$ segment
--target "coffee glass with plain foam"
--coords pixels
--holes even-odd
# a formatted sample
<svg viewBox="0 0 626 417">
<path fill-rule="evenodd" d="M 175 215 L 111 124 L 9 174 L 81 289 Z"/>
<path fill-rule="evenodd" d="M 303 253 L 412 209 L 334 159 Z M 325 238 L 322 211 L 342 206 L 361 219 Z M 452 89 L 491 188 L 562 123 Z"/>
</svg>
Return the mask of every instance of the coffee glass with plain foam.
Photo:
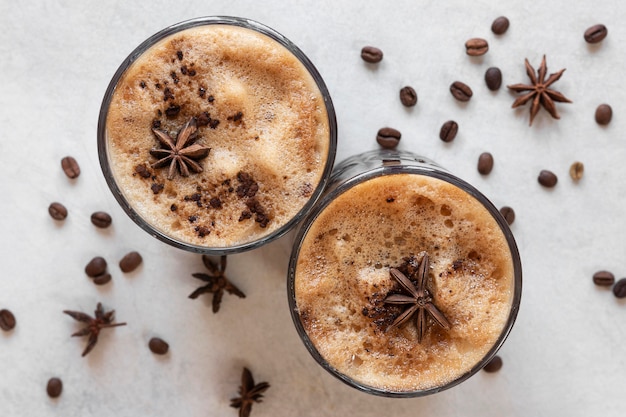
<svg viewBox="0 0 626 417">
<path fill-rule="evenodd" d="M 234 17 L 203 17 L 175 24 L 148 38 L 125 59 L 111 80 L 103 100 L 98 121 L 98 149 L 101 167 L 109 187 L 123 209 L 141 228 L 162 241 L 179 248 L 204 254 L 223 255 L 257 248 L 283 235 L 295 226 L 319 198 L 329 179 L 336 151 L 337 129 L 334 109 L 327 87 L 313 64 L 298 47 L 273 29 L 252 20 Z"/>
<path fill-rule="evenodd" d="M 334 376 L 351 386 L 368 393 L 390 397 L 415 397 L 435 393 L 457 385 L 483 368 L 496 354 L 512 328 L 520 305 L 522 282 L 521 262 L 515 240 L 505 219 L 487 198 L 472 186 L 426 158 L 404 151 L 380 149 L 350 157 L 335 167 L 327 189 L 312 211 L 306 216 L 297 233 L 288 271 L 288 300 L 295 327 L 305 346 L 316 361 Z M 413 273 L 426 254 L 430 266 L 424 274 L 429 289 L 413 300 L 394 275 L 402 269 L 417 288 L 419 280 Z M 417 313 L 398 326 L 398 319 L 412 304 L 431 301 L 448 320 L 434 320 L 424 309 L 425 324 L 420 335 Z M 392 304 L 393 297 L 405 300 L 404 305 Z"/>
</svg>

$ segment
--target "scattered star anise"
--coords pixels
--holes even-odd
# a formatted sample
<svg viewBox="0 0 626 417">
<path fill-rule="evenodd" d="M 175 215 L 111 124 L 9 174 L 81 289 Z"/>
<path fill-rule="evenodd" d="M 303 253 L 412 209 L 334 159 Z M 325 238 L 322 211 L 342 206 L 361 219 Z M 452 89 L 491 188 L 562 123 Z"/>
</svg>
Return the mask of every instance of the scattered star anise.
<svg viewBox="0 0 626 417">
<path fill-rule="evenodd" d="M 197 161 L 208 156 L 211 148 L 193 143 L 196 139 L 197 127 L 196 117 L 192 117 L 179 131 L 175 140 L 166 132 L 155 128 L 151 128 L 154 134 L 163 147 L 159 149 L 154 149 L 150 150 L 150 154 L 159 160 L 152 164 L 152 168 L 161 168 L 169 164 L 167 179 L 173 179 L 177 168 L 181 176 L 186 177 L 190 175 L 190 170 L 196 173 L 204 171 Z"/>
<path fill-rule="evenodd" d="M 76 320 L 87 324 L 87 326 L 71 335 L 75 337 L 89 336 L 88 342 L 82 354 L 83 357 L 87 355 L 94 347 L 97 343 L 99 334 L 102 329 L 126 325 L 126 323 L 113 323 L 114 319 L 114 310 L 105 313 L 101 303 L 98 303 L 95 312 L 95 318 L 81 312 L 65 310 L 63 312 Z"/>
<path fill-rule="evenodd" d="M 429 279 L 428 275 L 429 267 L 429 259 L 428 254 L 424 252 L 421 263 L 418 263 L 415 257 L 409 258 L 408 263 L 409 275 L 417 281 L 417 285 L 414 285 L 412 281 L 398 269 L 392 268 L 390 270 L 391 276 L 396 279 L 403 289 L 411 295 L 397 294 L 393 294 L 386 297 L 384 303 L 395 304 L 410 305 L 394 321 L 389 327 L 389 329 L 400 326 L 416 314 L 417 340 L 420 344 L 425 334 L 427 323 L 427 317 L 426 313 L 431 316 L 434 321 L 446 330 L 450 329 L 451 325 L 442 312 L 434 305 L 432 296 L 429 290 Z"/>
<path fill-rule="evenodd" d="M 209 271 L 209 274 L 201 273 L 195 273 L 191 276 L 206 282 L 208 284 L 198 288 L 188 296 L 193 300 L 200 295 L 206 293 L 213 293 L 212 308 L 214 313 L 219 311 L 221 300 L 225 290 L 230 294 L 234 294 L 241 298 L 245 298 L 245 294 L 229 281 L 224 275 L 227 263 L 225 255 L 221 256 L 219 265 L 213 262 L 207 255 L 203 255 L 202 258 L 204 264 Z"/>
<path fill-rule="evenodd" d="M 250 414 L 252 406 L 254 402 L 260 403 L 263 396 L 263 392 L 267 390 L 270 386 L 268 382 L 262 382 L 258 384 L 255 384 L 252 374 L 248 368 L 243 368 L 242 381 L 239 391 L 240 397 L 234 398 L 231 399 L 231 407 L 239 408 L 239 417 L 248 417 Z"/>
<path fill-rule="evenodd" d="M 514 100 L 512 109 L 525 104 L 532 99 L 532 104 L 530 110 L 530 120 L 529 125 L 531 125 L 541 105 L 547 110 L 553 118 L 559 119 L 560 117 L 556 109 L 555 102 L 559 102 L 572 103 L 563 94 L 549 88 L 554 82 L 560 79 L 565 69 L 560 70 L 556 73 L 552 74 L 546 79 L 547 70 L 545 54 L 536 76 L 535 71 L 526 58 L 525 61 L 526 70 L 532 84 L 517 84 L 506 86 L 511 90 L 518 92 L 528 92 Z"/>
</svg>

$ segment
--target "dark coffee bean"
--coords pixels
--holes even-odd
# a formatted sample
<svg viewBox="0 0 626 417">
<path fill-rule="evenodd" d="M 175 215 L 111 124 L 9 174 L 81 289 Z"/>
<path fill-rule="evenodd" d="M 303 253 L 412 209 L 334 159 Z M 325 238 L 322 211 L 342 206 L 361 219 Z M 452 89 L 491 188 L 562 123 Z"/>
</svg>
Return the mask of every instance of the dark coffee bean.
<svg viewBox="0 0 626 417">
<path fill-rule="evenodd" d="M 376 63 L 380 62 L 383 58 L 383 52 L 378 48 L 371 46 L 364 46 L 361 51 L 361 58 L 365 61 L 369 63 Z"/>
<path fill-rule="evenodd" d="M 64 220 L 67 216 L 68 213 L 66 207 L 60 203 L 56 202 L 52 202 L 54 203 L 51 203 L 48 209 L 50 215 L 53 219 L 58 220 Z"/>
<path fill-rule="evenodd" d="M 112 222 L 112 218 L 109 214 L 105 212 L 100 211 L 98 212 L 94 212 L 91 216 L 91 221 L 96 227 L 101 228 L 106 228 L 110 226 Z"/>
<path fill-rule="evenodd" d="M 80 174 L 80 168 L 77 162 L 74 158 L 70 156 L 65 156 L 61 161 L 61 165 L 64 172 L 69 178 L 73 179 L 77 178 Z"/>
<path fill-rule="evenodd" d="M 16 321 L 15 317 L 12 312 L 6 309 L 2 309 L 1 311 L 0 309 L 0 328 L 5 331 L 9 331 L 13 329 L 16 325 Z"/>
<path fill-rule="evenodd" d="M 515 213 L 513 209 L 511 207 L 507 206 L 503 206 L 499 211 L 506 221 L 508 225 L 512 225 L 515 220 Z"/>
<path fill-rule="evenodd" d="M 484 372 L 493 373 L 498 371 L 502 368 L 503 362 L 501 358 L 501 357 L 496 355 L 483 367 Z"/>
<path fill-rule="evenodd" d="M 396 148 L 401 138 L 401 132 L 395 129 L 389 127 L 385 127 L 380 129 L 377 134 L 376 140 L 380 146 L 386 149 L 391 149 Z"/>
<path fill-rule="evenodd" d="M 479 173 L 483 175 L 488 175 L 492 171 L 494 162 L 492 154 L 488 152 L 483 152 L 479 157 L 477 167 Z"/>
<path fill-rule="evenodd" d="M 553 187 L 557 184 L 558 180 L 557 176 L 552 172 L 548 170 L 541 170 L 538 177 L 538 181 L 542 186 L 550 188 Z"/>
<path fill-rule="evenodd" d="M 500 69 L 496 67 L 490 67 L 485 73 L 485 81 L 487 86 L 489 90 L 494 91 L 498 90 L 501 86 L 502 80 L 502 74 Z"/>
<path fill-rule="evenodd" d="M 418 99 L 416 91 L 411 87 L 409 86 L 404 86 L 400 91 L 400 100 L 404 106 L 408 107 L 412 107 L 416 104 Z"/>
<path fill-rule="evenodd" d="M 614 295 L 618 298 L 625 298 L 626 296 L 626 278 L 621 278 L 623 279 L 618 280 L 613 287 L 613 291 Z"/>
<path fill-rule="evenodd" d="M 112 278 L 110 274 L 108 273 L 104 273 L 102 274 L 97 276 L 93 278 L 93 280 L 94 284 L 99 285 L 104 285 L 111 281 Z"/>
<path fill-rule="evenodd" d="M 140 254 L 136 251 L 132 251 L 127 254 L 121 259 L 119 263 L 120 269 L 124 272 L 130 272 L 136 269 L 142 262 L 142 258 Z"/>
<path fill-rule="evenodd" d="M 601 286 L 610 286 L 614 284 L 615 280 L 614 274 L 608 271 L 597 271 L 593 276 L 593 280 L 594 284 Z"/>
<path fill-rule="evenodd" d="M 458 130 L 458 125 L 454 120 L 449 120 L 444 123 L 441 128 L 439 136 L 442 141 L 446 142 L 450 142 L 454 140 L 457 134 Z"/>
<path fill-rule="evenodd" d="M 607 35 L 608 31 L 606 27 L 602 24 L 597 24 L 587 29 L 584 34 L 584 38 L 586 42 L 593 44 L 601 42 Z"/>
<path fill-rule="evenodd" d="M 47 388 L 46 388 L 48 396 L 52 398 L 57 398 L 61 395 L 63 387 L 62 381 L 58 378 L 56 377 L 52 377 L 54 378 L 50 378 L 47 384 Z"/>
<path fill-rule="evenodd" d="M 584 164 L 581 162 L 575 161 L 570 167 L 569 173 L 571 178 L 575 181 L 579 181 L 583 176 L 584 172 Z"/>
<path fill-rule="evenodd" d="M 473 38 L 468 40 L 465 44 L 466 50 L 466 54 L 470 56 L 481 56 L 487 53 L 489 48 L 488 43 L 485 39 L 479 38 Z"/>
<path fill-rule="evenodd" d="M 169 347 L 168 343 L 161 339 L 157 337 L 154 337 L 150 339 L 149 344 L 149 349 L 154 353 L 159 355 L 163 355 L 167 353 L 169 349 Z"/>
<path fill-rule="evenodd" d="M 491 28 L 492 32 L 497 35 L 501 35 L 505 33 L 508 29 L 510 24 L 509 19 L 503 16 L 500 16 L 493 21 Z"/>
<path fill-rule="evenodd" d="M 597 107 L 595 114 L 595 119 L 598 124 L 603 125 L 608 125 L 612 118 L 612 109 L 610 105 L 606 104 L 602 104 Z"/>
<path fill-rule="evenodd" d="M 92 259 L 85 267 L 85 272 L 88 276 L 93 278 L 105 273 L 107 266 L 107 262 L 103 257 L 97 256 Z"/>
<path fill-rule="evenodd" d="M 468 102 L 471 98 L 473 94 L 471 88 L 467 85 L 459 81 L 455 81 L 450 87 L 450 91 L 454 98 L 462 102 Z"/>
</svg>

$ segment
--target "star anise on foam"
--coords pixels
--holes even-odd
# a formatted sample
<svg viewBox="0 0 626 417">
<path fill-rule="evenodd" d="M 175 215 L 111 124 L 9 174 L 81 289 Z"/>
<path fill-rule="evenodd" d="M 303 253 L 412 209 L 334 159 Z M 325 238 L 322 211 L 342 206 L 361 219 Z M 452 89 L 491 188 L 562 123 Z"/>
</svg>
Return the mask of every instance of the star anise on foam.
<svg viewBox="0 0 626 417">
<path fill-rule="evenodd" d="M 105 312 L 101 303 L 98 303 L 95 312 L 95 318 L 81 312 L 66 310 L 62 311 L 76 320 L 87 324 L 86 327 L 71 335 L 73 337 L 89 336 L 88 342 L 82 354 L 83 357 L 87 355 L 94 347 L 97 343 L 99 334 L 102 329 L 126 325 L 126 323 L 113 323 L 115 310 Z"/>
<path fill-rule="evenodd" d="M 248 368 L 243 368 L 242 381 L 239 390 L 240 397 L 234 398 L 231 399 L 231 407 L 239 408 L 239 417 L 248 417 L 250 414 L 252 406 L 254 402 L 260 403 L 263 396 L 263 392 L 267 390 L 270 386 L 268 382 L 263 382 L 255 384 L 252 374 Z"/>
<path fill-rule="evenodd" d="M 552 74 L 546 79 L 547 70 L 546 59 L 544 55 L 536 76 L 534 68 L 530 64 L 527 58 L 525 60 L 526 72 L 532 84 L 517 84 L 506 86 L 511 90 L 517 92 L 527 92 L 523 95 L 518 97 L 513 103 L 512 108 L 516 108 L 525 104 L 532 99 L 532 104 L 530 110 L 530 120 L 529 125 L 531 125 L 541 105 L 547 110 L 553 118 L 559 119 L 560 117 L 556 109 L 555 102 L 571 103 L 571 100 L 568 99 L 561 93 L 549 88 L 554 83 L 559 80 L 565 70 L 564 68 L 556 73 Z"/>
<path fill-rule="evenodd" d="M 433 304 L 433 298 L 429 289 L 429 259 L 428 254 L 424 252 L 421 263 L 418 263 L 416 258 L 412 256 L 408 260 L 408 267 L 409 275 L 417 282 L 416 286 L 407 276 L 397 269 L 393 268 L 390 269 L 390 274 L 409 295 L 401 294 L 393 294 L 386 297 L 384 303 L 406 305 L 408 306 L 394 321 L 389 327 L 389 329 L 400 326 L 408 321 L 414 316 L 417 330 L 417 342 L 421 343 L 427 327 L 428 321 L 427 314 L 438 324 L 445 329 L 449 330 L 451 325 L 442 312 Z"/>
<path fill-rule="evenodd" d="M 188 296 L 193 299 L 205 293 L 213 293 L 212 308 L 213 312 L 218 313 L 224 292 L 225 291 L 230 294 L 234 294 L 241 298 L 245 298 L 245 294 L 229 281 L 224 274 L 227 263 L 227 256 L 221 256 L 219 265 L 214 262 L 207 256 L 203 254 L 202 259 L 209 272 L 208 274 L 202 273 L 195 273 L 191 276 L 208 283 L 198 288 Z"/>
<path fill-rule="evenodd" d="M 197 122 L 195 117 L 192 117 L 179 131 L 175 139 L 166 132 L 152 127 L 153 133 L 161 144 L 163 148 L 150 150 L 150 154 L 158 160 L 152 164 L 152 168 L 161 168 L 169 165 L 167 178 L 170 180 L 174 178 L 175 173 L 177 169 L 181 176 L 186 177 L 190 175 L 190 170 L 196 173 L 204 171 L 202 167 L 197 161 L 207 157 L 210 151 L 209 147 L 193 143 L 197 138 Z"/>
</svg>

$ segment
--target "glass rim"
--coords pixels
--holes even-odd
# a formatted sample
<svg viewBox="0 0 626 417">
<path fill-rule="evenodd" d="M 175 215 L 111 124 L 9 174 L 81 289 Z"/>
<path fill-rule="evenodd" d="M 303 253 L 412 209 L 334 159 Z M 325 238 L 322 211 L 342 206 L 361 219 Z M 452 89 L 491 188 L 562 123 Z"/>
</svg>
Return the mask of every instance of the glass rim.
<svg viewBox="0 0 626 417">
<path fill-rule="evenodd" d="M 106 89 L 100 108 L 97 129 L 97 147 L 100 166 L 108 186 L 117 201 L 127 215 L 140 227 L 154 237 L 161 241 L 177 248 L 192 252 L 210 255 L 225 255 L 238 253 L 254 249 L 271 242 L 283 236 L 295 227 L 315 204 L 328 184 L 333 167 L 337 148 L 337 124 L 335 110 L 327 87 L 317 69 L 301 49 L 277 31 L 261 23 L 251 19 L 232 16 L 205 16 L 187 20 L 168 26 L 149 37 L 136 47 L 122 62 L 114 74 Z M 193 244 L 176 238 L 165 233 L 156 226 L 144 220 L 140 214 L 136 212 L 126 198 L 115 180 L 109 159 L 106 123 L 110 104 L 118 83 L 126 71 L 139 57 L 152 46 L 169 36 L 187 29 L 206 25 L 229 25 L 249 29 L 266 36 L 277 42 L 297 58 L 313 79 L 323 99 L 327 115 L 329 132 L 328 152 L 324 168 L 319 181 L 310 198 L 290 220 L 274 231 L 255 240 L 230 246 L 216 247 Z"/>
</svg>

